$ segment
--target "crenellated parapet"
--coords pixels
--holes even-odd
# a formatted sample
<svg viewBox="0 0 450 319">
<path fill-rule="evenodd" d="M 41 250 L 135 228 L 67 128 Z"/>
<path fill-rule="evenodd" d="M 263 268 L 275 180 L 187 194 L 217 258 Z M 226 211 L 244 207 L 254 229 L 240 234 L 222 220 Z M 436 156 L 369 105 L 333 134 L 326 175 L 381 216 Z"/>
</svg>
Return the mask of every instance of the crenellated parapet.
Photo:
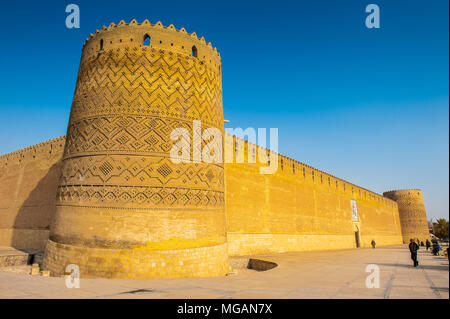
<svg viewBox="0 0 450 319">
<path fill-rule="evenodd" d="M 233 160 L 235 164 L 237 159 L 236 152 L 243 156 L 243 163 L 253 163 L 255 171 L 261 166 L 268 166 L 269 154 L 277 155 L 278 167 L 275 174 L 289 178 L 293 178 L 300 182 L 308 183 L 332 192 L 345 194 L 356 200 L 360 200 L 369 201 L 378 205 L 397 209 L 397 202 L 389 198 L 355 184 L 312 166 L 273 151 L 268 148 L 259 146 L 253 143 L 236 136 L 227 134 L 230 138 L 224 142 L 232 143 L 233 145 L 228 145 L 228 149 L 232 150 Z M 266 162 L 261 163 L 259 159 L 259 152 L 263 152 Z"/>
<path fill-rule="evenodd" d="M 0 156 L 0 176 L 6 174 L 9 170 L 13 170 L 18 167 L 22 167 L 30 163 L 39 162 L 53 159 L 54 157 L 60 158 L 63 152 L 65 143 L 65 136 L 61 136 L 44 142 L 27 147 L 10 153 Z"/>
<path fill-rule="evenodd" d="M 203 64 L 214 70 L 220 71 L 220 55 L 215 47 L 212 46 L 211 42 L 206 42 L 204 37 L 198 37 L 195 32 L 188 33 L 185 28 L 176 29 L 172 24 L 165 26 L 159 21 L 153 24 L 146 20 L 139 24 L 134 18 L 129 24 L 122 20 L 117 24 L 111 23 L 108 27 L 104 26 L 99 30 L 97 30 L 86 39 L 83 49 L 83 59 L 95 58 L 100 55 L 110 52 L 115 53 L 120 50 L 126 50 L 131 53 L 143 50 L 148 50 L 152 52 L 165 52 L 172 55 L 196 58 Z"/>
</svg>

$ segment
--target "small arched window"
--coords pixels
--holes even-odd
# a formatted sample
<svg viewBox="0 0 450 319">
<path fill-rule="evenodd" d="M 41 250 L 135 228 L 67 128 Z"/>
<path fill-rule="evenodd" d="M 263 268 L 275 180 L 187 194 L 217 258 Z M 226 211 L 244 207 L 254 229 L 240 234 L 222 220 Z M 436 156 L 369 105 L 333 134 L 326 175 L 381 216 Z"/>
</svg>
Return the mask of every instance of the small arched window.
<svg viewBox="0 0 450 319">
<path fill-rule="evenodd" d="M 104 42 L 102 38 L 100 41 L 100 50 L 104 50 L 103 49 Z"/>
<path fill-rule="evenodd" d="M 192 49 L 192 55 L 193 57 L 197 57 L 198 56 L 198 52 L 196 46 L 193 46 Z"/>
<path fill-rule="evenodd" d="M 147 34 L 145 34 L 143 44 L 145 46 L 150 46 L 151 39 L 149 35 Z"/>
</svg>

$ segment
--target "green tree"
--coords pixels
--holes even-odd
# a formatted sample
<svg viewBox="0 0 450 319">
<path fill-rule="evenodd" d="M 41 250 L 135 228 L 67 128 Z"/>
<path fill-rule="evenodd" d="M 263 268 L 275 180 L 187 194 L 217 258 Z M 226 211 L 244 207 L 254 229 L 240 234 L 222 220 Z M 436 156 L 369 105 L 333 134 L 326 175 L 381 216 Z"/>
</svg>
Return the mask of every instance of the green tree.
<svg viewBox="0 0 450 319">
<path fill-rule="evenodd" d="M 449 236 L 449 221 L 443 218 L 439 218 L 433 228 L 434 234 L 437 237 L 442 239 L 443 238 L 448 238 Z"/>
</svg>

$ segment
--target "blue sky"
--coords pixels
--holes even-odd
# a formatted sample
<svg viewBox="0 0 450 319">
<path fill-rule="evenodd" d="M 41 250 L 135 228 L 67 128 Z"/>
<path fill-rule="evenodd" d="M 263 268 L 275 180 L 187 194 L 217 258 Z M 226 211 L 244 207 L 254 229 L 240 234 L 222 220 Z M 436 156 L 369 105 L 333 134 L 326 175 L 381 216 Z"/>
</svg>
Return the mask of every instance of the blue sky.
<svg viewBox="0 0 450 319">
<path fill-rule="evenodd" d="M 233 127 L 279 127 L 279 152 L 376 192 L 400 188 L 422 188 L 429 217 L 448 217 L 449 207 L 449 79 L 448 0 L 412 1 L 389 0 L 351 1 L 231 1 L 103 1 L 50 1 L 15 1 L 2 3 L 0 14 L 0 155 L 65 134 L 84 39 L 101 26 L 122 20 L 128 22 L 135 18 L 140 22 L 147 18 L 153 23 L 159 20 L 165 25 L 173 24 L 178 28 L 185 27 L 189 33 L 194 31 L 218 48 L 222 58 L 224 114 Z M 81 11 L 81 29 L 65 28 L 65 6 L 70 3 L 78 4 Z M 381 29 L 365 28 L 365 6 L 376 3 L 381 9 Z"/>
</svg>

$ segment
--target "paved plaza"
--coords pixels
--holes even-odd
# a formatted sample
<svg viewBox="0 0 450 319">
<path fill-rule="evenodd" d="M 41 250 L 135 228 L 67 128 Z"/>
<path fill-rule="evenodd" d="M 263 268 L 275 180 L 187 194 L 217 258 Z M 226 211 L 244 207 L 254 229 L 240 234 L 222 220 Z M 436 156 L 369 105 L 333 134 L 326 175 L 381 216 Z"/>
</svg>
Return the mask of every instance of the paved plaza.
<svg viewBox="0 0 450 319">
<path fill-rule="evenodd" d="M 80 279 L 80 288 L 66 288 L 65 278 L 54 278 L 26 275 L 26 266 L 6 267 L 0 268 L 0 298 L 184 298 L 332 298 L 423 299 L 449 299 L 449 264 L 446 256 L 433 256 L 423 248 L 419 252 L 420 267 L 413 269 L 407 245 L 386 247 L 312 252 L 302 252 L 251 256 L 254 258 L 277 263 L 278 267 L 265 271 L 257 271 L 238 267 L 236 274 L 224 277 L 205 278 L 130 280 Z M 366 270 L 368 264 L 375 264 L 380 267 L 379 288 L 366 288 L 366 279 L 369 274 Z"/>
</svg>

